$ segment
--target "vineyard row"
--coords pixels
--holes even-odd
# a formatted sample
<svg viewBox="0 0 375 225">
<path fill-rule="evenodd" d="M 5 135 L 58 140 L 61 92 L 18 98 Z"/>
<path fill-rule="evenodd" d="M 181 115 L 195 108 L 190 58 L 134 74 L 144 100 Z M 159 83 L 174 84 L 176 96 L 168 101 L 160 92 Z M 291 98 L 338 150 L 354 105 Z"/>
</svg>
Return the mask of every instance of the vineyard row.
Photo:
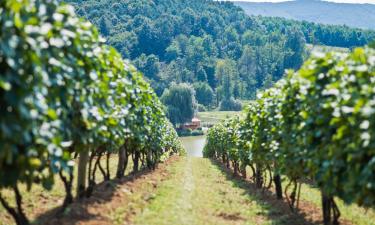
<svg viewBox="0 0 375 225">
<path fill-rule="evenodd" d="M 245 119 L 232 118 L 216 125 L 208 131 L 207 142 L 204 151 L 205 156 L 222 160 L 227 165 L 233 165 L 236 174 L 241 173 L 246 177 L 246 168 L 250 167 L 253 172 L 255 182 L 259 188 L 271 188 L 272 180 L 275 185 L 277 197 L 286 199 L 292 209 L 295 209 L 298 196 L 298 183 L 307 180 L 314 182 L 320 189 L 322 193 L 323 220 L 325 224 L 338 224 L 340 212 L 333 198 L 338 197 L 348 204 L 355 203 L 362 206 L 371 208 L 375 207 L 375 50 L 369 47 L 355 49 L 352 53 L 337 53 L 317 54 L 311 57 L 298 72 L 289 71 L 285 78 L 281 80 L 273 87 L 258 94 L 257 99 L 247 107 L 247 115 Z M 283 196 L 281 180 L 285 176 L 290 182 L 286 185 Z M 266 182 L 266 177 L 269 181 L 269 174 L 273 174 L 271 182 Z"/>
<path fill-rule="evenodd" d="M 47 190 L 51 189 L 55 181 L 55 177 L 60 176 L 65 186 L 66 194 L 63 208 L 72 203 L 73 169 L 78 161 L 78 169 L 77 198 L 90 197 L 96 182 L 95 175 L 99 170 L 105 179 L 110 179 L 109 166 L 102 166 L 100 159 L 106 155 L 108 160 L 111 154 L 118 154 L 117 178 L 123 178 L 129 159 L 133 159 L 134 173 L 139 169 L 139 163 L 153 170 L 161 158 L 182 150 L 177 134 L 165 116 L 162 105 L 150 86 L 143 79 L 141 74 L 112 48 L 105 45 L 96 28 L 86 21 L 79 18 L 74 14 L 72 6 L 60 4 L 55 0 L 5 0 L 0 2 L 0 162 L 0 201 L 5 209 L 11 214 L 17 224 L 30 224 L 22 208 L 22 194 L 19 189 L 19 184 L 26 184 L 29 190 L 35 184 L 40 184 Z M 14 191 L 16 206 L 12 207 L 7 197 L 1 195 L 3 189 L 10 189 Z"/>
</svg>

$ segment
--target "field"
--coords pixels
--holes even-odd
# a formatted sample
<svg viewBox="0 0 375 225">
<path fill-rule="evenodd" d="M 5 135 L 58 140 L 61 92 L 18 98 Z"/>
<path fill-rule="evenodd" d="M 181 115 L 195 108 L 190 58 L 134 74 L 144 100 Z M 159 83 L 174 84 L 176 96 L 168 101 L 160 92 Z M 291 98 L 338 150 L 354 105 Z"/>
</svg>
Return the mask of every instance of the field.
<svg viewBox="0 0 375 225">
<path fill-rule="evenodd" d="M 215 124 L 221 121 L 231 117 L 238 116 L 241 118 L 245 115 L 245 113 L 241 111 L 210 111 L 206 112 L 198 112 L 198 118 L 202 121 L 203 125 L 206 123 Z"/>
<path fill-rule="evenodd" d="M 306 46 L 309 51 L 314 52 L 331 52 L 331 51 L 347 53 L 351 50 L 347 48 L 337 47 L 330 46 L 318 45 L 307 44 Z"/>
</svg>

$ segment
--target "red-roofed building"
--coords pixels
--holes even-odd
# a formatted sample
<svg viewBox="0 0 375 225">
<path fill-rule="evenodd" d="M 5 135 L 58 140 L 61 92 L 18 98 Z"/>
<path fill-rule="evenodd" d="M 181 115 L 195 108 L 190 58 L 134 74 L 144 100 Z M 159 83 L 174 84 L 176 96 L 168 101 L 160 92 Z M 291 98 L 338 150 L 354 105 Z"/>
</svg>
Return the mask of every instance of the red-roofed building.
<svg viewBox="0 0 375 225">
<path fill-rule="evenodd" d="M 185 123 L 183 127 L 183 128 L 188 129 L 194 130 L 200 127 L 201 125 L 201 120 L 199 118 L 195 117 L 194 117 L 190 123 Z"/>
</svg>

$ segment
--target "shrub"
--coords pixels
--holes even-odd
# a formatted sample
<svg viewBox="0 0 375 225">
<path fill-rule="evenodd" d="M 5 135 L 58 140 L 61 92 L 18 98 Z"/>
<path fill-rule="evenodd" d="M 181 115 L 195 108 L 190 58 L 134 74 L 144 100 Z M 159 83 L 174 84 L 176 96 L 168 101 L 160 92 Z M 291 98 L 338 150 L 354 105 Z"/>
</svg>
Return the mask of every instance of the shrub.
<svg viewBox="0 0 375 225">
<path fill-rule="evenodd" d="M 191 132 L 191 136 L 200 136 L 204 134 L 202 130 L 197 130 L 199 129 L 195 130 Z"/>
<path fill-rule="evenodd" d="M 207 108 L 203 105 L 201 104 L 197 104 L 197 108 L 198 112 L 203 112 L 207 111 Z"/>
<path fill-rule="evenodd" d="M 219 111 L 241 111 L 242 109 L 242 105 L 239 101 L 232 98 L 228 99 L 225 99 L 221 101 L 219 109 L 221 110 Z"/>
</svg>

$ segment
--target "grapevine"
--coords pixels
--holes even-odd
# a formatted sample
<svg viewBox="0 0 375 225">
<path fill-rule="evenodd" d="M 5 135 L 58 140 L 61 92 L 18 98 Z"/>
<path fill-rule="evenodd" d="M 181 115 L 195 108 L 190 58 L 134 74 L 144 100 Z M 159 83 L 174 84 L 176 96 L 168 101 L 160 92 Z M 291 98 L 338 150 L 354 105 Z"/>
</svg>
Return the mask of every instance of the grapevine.
<svg viewBox="0 0 375 225">
<path fill-rule="evenodd" d="M 264 188 L 265 170 L 272 169 L 277 196 L 282 199 L 280 175 L 286 176 L 291 182 L 285 186 L 284 196 L 293 211 L 298 203 L 300 188 L 299 183 L 306 179 L 314 182 L 321 189 L 322 195 L 323 217 L 325 224 L 337 224 L 340 213 L 333 197 L 337 197 L 349 204 L 355 203 L 365 207 L 375 207 L 375 70 L 375 50 L 368 47 L 355 49 L 352 53 L 330 53 L 313 55 L 297 72 L 289 71 L 285 78 L 276 83 L 275 86 L 258 94 L 257 99 L 248 107 L 246 118 L 238 122 L 224 122 L 215 126 L 209 130 L 204 154 L 209 157 L 224 158 L 233 151 L 240 157 L 241 168 L 251 167 L 255 174 L 255 182 L 259 188 Z M 238 146 L 237 151 L 227 147 L 219 148 L 222 144 L 230 142 L 234 146 Z M 237 130 L 237 136 L 232 136 L 233 129 Z"/>
</svg>

